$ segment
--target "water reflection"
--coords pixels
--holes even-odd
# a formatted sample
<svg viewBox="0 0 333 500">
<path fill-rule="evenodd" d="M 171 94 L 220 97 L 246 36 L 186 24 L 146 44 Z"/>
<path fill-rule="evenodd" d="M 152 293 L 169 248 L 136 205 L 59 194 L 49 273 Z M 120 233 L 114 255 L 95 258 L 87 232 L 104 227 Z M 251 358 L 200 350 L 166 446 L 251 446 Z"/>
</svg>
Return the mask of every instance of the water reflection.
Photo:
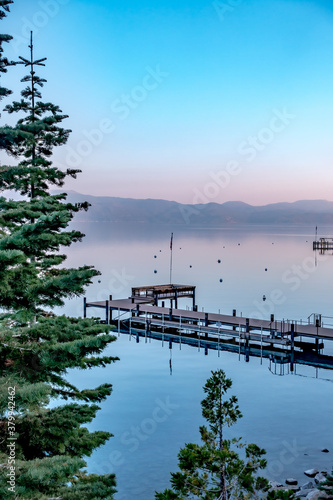
<svg viewBox="0 0 333 500">
<path fill-rule="evenodd" d="M 142 337 L 147 343 L 147 339 L 160 340 L 164 348 L 164 342 L 168 344 L 170 355 L 169 363 L 170 371 L 170 375 L 172 375 L 172 348 L 177 346 L 181 350 L 182 345 L 187 345 L 195 348 L 200 352 L 202 348 L 206 356 L 211 351 L 217 351 L 218 358 L 223 351 L 230 352 L 237 354 L 239 361 L 243 360 L 248 363 L 252 357 L 260 359 L 260 365 L 263 366 L 263 360 L 266 359 L 270 362 L 268 366 L 270 372 L 274 375 L 284 376 L 287 375 L 301 375 L 305 377 L 319 378 L 333 382 L 333 356 L 323 354 L 323 343 L 317 349 L 315 344 L 299 342 L 299 350 L 291 351 L 283 350 L 272 347 L 268 349 L 262 345 L 256 345 L 248 346 L 240 343 L 228 341 L 219 342 L 209 341 L 194 335 L 191 337 L 178 336 L 149 331 L 123 332 L 120 334 L 135 338 L 138 344 Z M 302 366 L 315 368 L 306 374 L 301 371 Z"/>
<path fill-rule="evenodd" d="M 297 357 L 294 372 L 290 372 L 290 360 L 265 357 L 248 351 L 248 363 L 245 351 L 218 350 L 208 347 L 206 355 L 204 346 L 174 343 L 170 351 L 169 342 L 148 338 L 146 342 L 121 334 L 110 350 L 121 360 L 110 368 L 90 370 L 88 380 L 79 370 L 71 372 L 71 378 L 79 387 L 96 386 L 108 380 L 113 384 L 113 393 L 89 428 L 109 431 L 116 436 L 87 459 L 89 471 L 100 473 L 114 471 L 117 475 L 119 493 L 117 499 L 153 500 L 155 489 L 160 491 L 169 486 L 170 471 L 177 471 L 177 453 L 185 442 L 195 442 L 199 439 L 198 428 L 201 423 L 200 402 L 203 396 L 202 388 L 212 370 L 223 368 L 233 381 L 233 393 L 237 395 L 244 418 L 238 423 L 234 433 L 266 449 L 269 462 L 267 477 L 281 482 L 291 475 L 304 482 L 303 471 L 313 467 L 323 470 L 331 467 L 331 459 L 320 451 L 324 448 L 333 449 L 331 428 L 332 402 L 332 384 L 324 380 L 331 377 L 331 370 L 307 364 L 307 356 L 313 357 L 315 353 L 299 352 L 306 364 L 301 364 Z M 128 297 L 132 287 L 168 283 L 169 279 L 170 233 L 174 232 L 173 281 L 196 285 L 198 310 L 231 314 L 235 308 L 238 315 L 268 319 L 272 313 L 281 321 L 306 319 L 312 314 L 322 314 L 322 321 L 329 323 L 332 309 L 332 260 L 329 255 L 317 255 L 317 267 L 313 250 L 313 228 L 257 227 L 256 231 L 238 227 L 200 229 L 118 224 L 82 224 L 74 224 L 87 235 L 83 242 L 69 249 L 67 266 L 95 265 L 102 273 L 87 290 L 88 301 Z M 83 316 L 83 305 L 82 298 L 69 302 L 57 312 Z M 157 424 L 153 417 L 155 408 L 162 403 L 169 411 L 166 420 Z M 325 356 L 333 356 L 333 349 L 325 344 Z M 288 463 L 281 460 L 287 453 Z"/>
</svg>

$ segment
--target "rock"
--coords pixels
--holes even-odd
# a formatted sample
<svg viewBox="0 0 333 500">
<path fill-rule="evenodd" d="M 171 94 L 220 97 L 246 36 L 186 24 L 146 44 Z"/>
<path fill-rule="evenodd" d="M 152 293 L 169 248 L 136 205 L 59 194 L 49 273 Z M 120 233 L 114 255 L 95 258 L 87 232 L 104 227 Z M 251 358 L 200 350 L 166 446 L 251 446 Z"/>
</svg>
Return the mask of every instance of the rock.
<svg viewBox="0 0 333 500">
<path fill-rule="evenodd" d="M 269 484 L 271 488 L 280 488 L 285 486 L 283 484 L 273 480 L 271 480 L 270 482 L 269 480 Z"/>
<path fill-rule="evenodd" d="M 320 498 L 324 499 L 333 498 L 331 497 L 325 493 L 321 491 L 317 490 L 314 490 L 308 494 L 305 498 L 307 499 L 305 500 L 317 500 Z"/>
<path fill-rule="evenodd" d="M 323 453 L 329 453 L 329 450 L 326 448 L 325 448 L 321 450 Z"/>
<path fill-rule="evenodd" d="M 299 482 L 295 479 L 293 478 L 289 478 L 287 479 L 286 480 L 286 484 L 289 485 L 297 485 L 298 483 Z"/>
<path fill-rule="evenodd" d="M 301 490 L 305 489 L 312 490 L 310 489 L 315 489 L 316 487 L 315 483 L 311 481 L 310 481 L 306 483 L 301 486 Z"/>
<path fill-rule="evenodd" d="M 304 471 L 305 476 L 306 474 L 307 476 L 312 478 L 316 476 L 319 472 L 317 469 L 310 469 L 306 471 Z"/>
<path fill-rule="evenodd" d="M 326 476 L 321 472 L 317 473 L 314 479 L 317 484 L 322 482 L 326 480 Z"/>
<path fill-rule="evenodd" d="M 314 491 L 313 489 L 302 489 L 295 494 L 295 498 L 306 498 L 308 494 Z"/>
</svg>

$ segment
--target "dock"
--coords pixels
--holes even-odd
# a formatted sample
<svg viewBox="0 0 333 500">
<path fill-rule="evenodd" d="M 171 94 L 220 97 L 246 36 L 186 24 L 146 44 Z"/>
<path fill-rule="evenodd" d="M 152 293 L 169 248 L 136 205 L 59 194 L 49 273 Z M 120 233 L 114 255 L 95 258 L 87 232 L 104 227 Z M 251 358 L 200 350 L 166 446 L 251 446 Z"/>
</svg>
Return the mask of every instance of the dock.
<svg viewBox="0 0 333 500">
<path fill-rule="evenodd" d="M 320 238 L 319 240 L 313 241 L 313 250 L 320 250 L 322 253 L 329 250 L 333 250 L 333 238 Z"/>
<path fill-rule="evenodd" d="M 111 295 L 107 301 L 89 302 L 84 298 L 84 317 L 86 317 L 88 307 L 103 310 L 104 322 L 115 326 L 121 332 L 136 336 L 138 340 L 142 336 L 167 340 L 171 343 L 183 343 L 202 346 L 206 349 L 230 350 L 236 352 L 243 353 L 247 356 L 255 355 L 279 359 L 281 363 L 290 363 L 292 371 L 295 362 L 301 362 L 317 367 L 333 369 L 333 357 L 323 355 L 324 342 L 333 340 L 333 328 L 321 327 L 321 321 L 315 314 L 313 323 L 276 320 L 272 314 L 269 319 L 249 318 L 237 315 L 234 309 L 232 315 L 199 311 L 195 301 L 195 287 L 188 285 L 159 285 L 157 286 L 133 287 L 131 296 L 123 299 L 112 299 Z M 178 303 L 181 298 L 191 299 L 191 307 L 180 308 Z M 166 300 L 171 303 L 166 307 Z"/>
</svg>

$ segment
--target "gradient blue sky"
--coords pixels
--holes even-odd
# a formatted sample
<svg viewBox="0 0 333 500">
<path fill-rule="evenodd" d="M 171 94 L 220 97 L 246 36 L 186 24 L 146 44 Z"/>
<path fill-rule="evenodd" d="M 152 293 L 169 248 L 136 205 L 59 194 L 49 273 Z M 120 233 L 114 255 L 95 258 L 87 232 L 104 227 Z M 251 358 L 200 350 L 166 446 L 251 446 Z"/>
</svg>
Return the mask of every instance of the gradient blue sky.
<svg viewBox="0 0 333 500">
<path fill-rule="evenodd" d="M 7 51 L 9 57 L 28 56 L 28 37 L 30 30 L 34 31 L 35 57 L 48 57 L 47 65 L 39 74 L 48 80 L 42 98 L 58 104 L 69 117 L 65 125 L 73 130 L 68 144 L 54 154 L 56 164 L 81 168 L 83 172 L 76 181 L 69 182 L 66 187 L 83 193 L 138 198 L 163 198 L 187 203 L 238 200 L 258 205 L 279 201 L 294 201 L 298 199 L 333 199 L 333 1 L 253 0 L 206 1 L 202 0 L 173 0 L 166 2 L 127 0 L 15 0 L 10 14 L 0 28 L 15 37 Z M 20 85 L 17 81 L 25 71 L 18 66 L 2 78 L 19 98 Z"/>
</svg>

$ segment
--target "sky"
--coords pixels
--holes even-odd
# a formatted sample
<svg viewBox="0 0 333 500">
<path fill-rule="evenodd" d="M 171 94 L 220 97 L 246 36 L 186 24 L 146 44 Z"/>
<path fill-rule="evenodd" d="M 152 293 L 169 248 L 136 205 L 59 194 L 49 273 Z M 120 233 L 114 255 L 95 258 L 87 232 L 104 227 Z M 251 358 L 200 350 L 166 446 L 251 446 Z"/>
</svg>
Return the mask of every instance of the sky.
<svg viewBox="0 0 333 500">
<path fill-rule="evenodd" d="M 6 55 L 12 59 L 28 56 L 30 30 L 34 33 L 35 58 L 47 57 L 46 68 L 40 68 L 39 74 L 48 81 L 43 90 L 43 99 L 57 104 L 68 117 L 62 124 L 72 130 L 68 143 L 55 151 L 53 159 L 56 166 L 82 169 L 78 179 L 69 181 L 65 188 L 86 194 L 135 198 L 156 198 L 188 203 L 239 201 L 259 205 L 283 201 L 291 202 L 301 199 L 333 199 L 333 3 L 329 0 L 300 1 L 290 0 L 172 0 L 167 2 L 147 0 L 15 0 L 10 13 L 1 25 L 1 32 L 10 34 L 15 38 L 6 48 Z M 14 91 L 13 98 L 18 99 L 25 68 L 17 66 L 3 76 L 3 83 Z M 12 118 L 2 112 L 2 121 L 9 123 Z M 2 163 L 12 161 L 1 158 Z"/>
</svg>

